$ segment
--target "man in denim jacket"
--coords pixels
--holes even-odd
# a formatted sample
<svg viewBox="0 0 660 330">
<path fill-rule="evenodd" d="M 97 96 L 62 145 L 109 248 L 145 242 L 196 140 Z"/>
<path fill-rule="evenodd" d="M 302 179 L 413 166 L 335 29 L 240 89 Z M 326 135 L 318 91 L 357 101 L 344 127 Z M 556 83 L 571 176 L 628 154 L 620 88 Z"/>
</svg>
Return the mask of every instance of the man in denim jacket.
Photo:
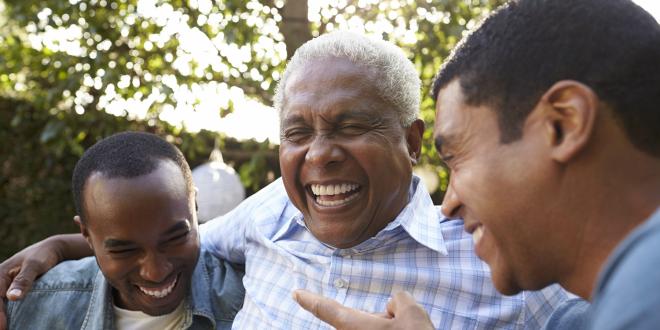
<svg viewBox="0 0 660 330">
<path fill-rule="evenodd" d="M 240 282 L 242 274 L 236 271 L 226 262 L 217 259 L 205 251 L 200 251 L 193 186 L 189 167 L 180 151 L 154 134 L 127 132 L 114 135 L 94 145 L 81 158 L 75 168 L 73 178 L 74 198 L 78 215 L 74 219 L 96 257 L 62 263 L 47 273 L 35 283 L 32 291 L 21 301 L 9 302 L 7 306 L 8 325 L 10 329 L 202 329 L 230 328 L 235 315 L 242 305 L 244 290 Z"/>
</svg>

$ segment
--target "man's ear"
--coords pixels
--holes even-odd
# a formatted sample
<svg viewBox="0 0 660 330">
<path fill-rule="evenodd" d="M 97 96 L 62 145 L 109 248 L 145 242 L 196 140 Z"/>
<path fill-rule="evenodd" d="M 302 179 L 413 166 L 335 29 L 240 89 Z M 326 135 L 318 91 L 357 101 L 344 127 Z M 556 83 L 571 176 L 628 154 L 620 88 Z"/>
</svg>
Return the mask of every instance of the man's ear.
<svg viewBox="0 0 660 330">
<path fill-rule="evenodd" d="M 416 165 L 418 161 L 421 154 L 421 148 L 423 135 L 425 126 L 423 120 L 417 118 L 410 126 L 407 130 L 406 135 L 407 144 L 409 156 L 413 165 Z"/>
<path fill-rule="evenodd" d="M 589 87 L 579 82 L 570 80 L 564 80 L 556 83 L 548 89 L 541 99 L 545 107 L 545 124 L 548 140 L 552 149 L 552 158 L 560 162 L 566 162 L 583 150 L 593 134 L 594 127 L 599 105 L 599 99 L 596 93 Z"/>
<path fill-rule="evenodd" d="M 86 224 L 84 223 L 79 215 L 75 215 L 73 219 L 74 221 L 79 227 L 81 233 L 87 242 L 90 248 L 93 250 L 93 247 L 89 234 Z"/>
</svg>

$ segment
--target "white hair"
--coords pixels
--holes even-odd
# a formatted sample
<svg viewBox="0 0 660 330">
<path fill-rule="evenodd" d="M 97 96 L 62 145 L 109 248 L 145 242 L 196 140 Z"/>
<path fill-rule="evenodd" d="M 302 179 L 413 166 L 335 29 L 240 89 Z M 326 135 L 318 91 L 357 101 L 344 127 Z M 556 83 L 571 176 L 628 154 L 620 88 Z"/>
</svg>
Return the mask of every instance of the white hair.
<svg viewBox="0 0 660 330">
<path fill-rule="evenodd" d="M 416 70 L 400 48 L 386 41 L 369 38 L 365 36 L 346 31 L 337 31 L 320 36 L 305 43 L 298 49 L 288 63 L 284 73 L 277 86 L 274 99 L 275 108 L 282 114 L 282 108 L 285 96 L 284 91 L 288 79 L 293 73 L 318 59 L 332 57 L 345 58 L 357 65 L 363 66 L 375 73 L 372 84 L 381 98 L 394 106 L 399 115 L 400 121 L 404 127 L 408 127 L 418 118 L 420 103 L 420 87 L 421 83 Z"/>
</svg>

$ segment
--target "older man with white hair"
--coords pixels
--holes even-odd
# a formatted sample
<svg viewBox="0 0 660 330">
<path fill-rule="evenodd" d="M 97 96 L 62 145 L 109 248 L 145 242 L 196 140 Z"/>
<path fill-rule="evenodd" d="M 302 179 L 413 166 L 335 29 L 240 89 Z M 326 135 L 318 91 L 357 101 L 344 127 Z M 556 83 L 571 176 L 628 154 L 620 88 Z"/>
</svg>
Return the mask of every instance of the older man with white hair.
<svg viewBox="0 0 660 330">
<path fill-rule="evenodd" d="M 567 298 L 566 293 L 556 286 L 537 292 L 526 292 L 510 297 L 501 296 L 493 286 L 487 266 L 474 255 L 471 237 L 463 231 L 463 221 L 444 217 L 412 170 L 420 154 L 424 124 L 418 117 L 420 81 L 412 64 L 400 49 L 389 43 L 346 32 L 336 32 L 316 38 L 299 48 L 288 65 L 275 95 L 281 123 L 280 161 L 282 177 L 249 198 L 227 215 L 201 226 L 202 245 L 223 259 L 246 264 L 244 305 L 233 325 L 238 328 L 255 329 L 263 328 L 298 329 L 327 328 L 326 324 L 298 306 L 292 297 L 293 290 L 302 288 L 328 296 L 347 306 L 369 312 L 383 312 L 392 293 L 406 290 L 425 308 L 435 326 L 441 328 L 540 328 L 557 305 Z"/>
</svg>

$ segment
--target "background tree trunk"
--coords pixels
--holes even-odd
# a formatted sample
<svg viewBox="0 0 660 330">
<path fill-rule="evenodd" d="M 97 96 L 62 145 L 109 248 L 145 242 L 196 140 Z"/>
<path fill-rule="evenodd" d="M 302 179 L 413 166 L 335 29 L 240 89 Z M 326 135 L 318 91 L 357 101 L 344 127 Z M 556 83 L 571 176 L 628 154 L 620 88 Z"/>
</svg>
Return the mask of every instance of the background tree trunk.
<svg viewBox="0 0 660 330">
<path fill-rule="evenodd" d="M 282 34 L 283 34 L 287 52 L 287 58 L 290 59 L 297 48 L 312 38 L 308 16 L 308 0 L 287 0 L 284 5 L 281 11 L 282 20 L 279 27 Z"/>
</svg>

